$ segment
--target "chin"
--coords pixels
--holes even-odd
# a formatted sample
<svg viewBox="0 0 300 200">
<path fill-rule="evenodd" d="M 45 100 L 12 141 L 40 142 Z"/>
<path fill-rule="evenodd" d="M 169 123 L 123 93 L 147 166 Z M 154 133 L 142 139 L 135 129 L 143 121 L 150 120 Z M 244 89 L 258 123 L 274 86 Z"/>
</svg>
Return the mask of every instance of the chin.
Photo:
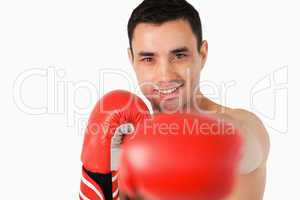
<svg viewBox="0 0 300 200">
<path fill-rule="evenodd" d="M 179 99 L 175 99 L 173 100 L 169 100 L 169 102 L 165 102 L 164 104 L 160 104 L 160 108 L 162 112 L 174 113 L 175 112 L 182 112 L 183 110 L 183 106 L 182 102 L 179 101 Z"/>
</svg>

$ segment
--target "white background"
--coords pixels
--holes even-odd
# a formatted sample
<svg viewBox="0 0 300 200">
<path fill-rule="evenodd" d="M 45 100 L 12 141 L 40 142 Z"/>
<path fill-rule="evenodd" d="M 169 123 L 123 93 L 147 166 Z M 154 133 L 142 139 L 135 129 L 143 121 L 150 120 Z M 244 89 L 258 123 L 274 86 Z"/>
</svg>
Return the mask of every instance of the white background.
<svg viewBox="0 0 300 200">
<path fill-rule="evenodd" d="M 0 167 L 1 199 L 77 199 L 80 175 L 80 156 L 84 124 L 93 105 L 104 92 L 119 88 L 134 90 L 135 78 L 130 86 L 126 80 L 115 75 L 99 80 L 101 70 L 105 69 L 126 70 L 134 77 L 127 56 L 126 49 L 128 45 L 126 27 L 131 11 L 141 1 L 133 0 L 128 1 L 76 0 L 26 0 L 9 0 L 0 2 L 0 34 L 1 106 Z M 234 81 L 235 85 L 225 94 L 227 106 L 246 108 L 259 115 L 264 122 L 269 132 L 271 140 L 271 150 L 268 165 L 268 175 L 265 200 L 282 199 L 299 199 L 299 140 L 299 132 L 296 126 L 296 114 L 299 109 L 296 105 L 299 99 L 298 80 L 300 64 L 296 56 L 299 52 L 299 15 L 295 1 L 281 0 L 275 1 L 267 0 L 263 1 L 257 0 L 248 1 L 242 0 L 212 1 L 208 0 L 193 0 L 189 1 L 199 10 L 203 23 L 204 37 L 209 43 L 209 58 L 201 79 L 208 83 L 218 87 L 223 83 Z M 206 93 L 217 102 L 224 103 L 224 95 L 218 96 L 206 88 Z M 54 95 L 52 87 L 65 88 Z M 41 75 L 28 76 L 34 72 Z M 49 77 L 54 72 L 56 79 Z M 37 107 L 45 108 L 40 110 L 33 109 Z M 54 81 L 49 87 L 49 82 Z M 261 88 L 257 93 L 252 93 Z M 93 90 L 94 86 L 99 90 Z"/>
</svg>

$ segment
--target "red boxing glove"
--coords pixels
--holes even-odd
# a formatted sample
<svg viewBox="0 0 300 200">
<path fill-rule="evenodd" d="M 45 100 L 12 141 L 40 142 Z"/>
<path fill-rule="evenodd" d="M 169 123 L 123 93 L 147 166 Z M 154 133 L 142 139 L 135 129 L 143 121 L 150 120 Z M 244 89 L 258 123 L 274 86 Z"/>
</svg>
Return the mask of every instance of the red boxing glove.
<svg viewBox="0 0 300 200">
<path fill-rule="evenodd" d="M 81 191 L 80 195 L 81 199 L 104 199 L 104 195 L 108 199 L 116 199 L 118 196 L 117 171 L 118 167 L 120 145 L 124 139 L 124 135 L 133 133 L 140 121 L 149 116 L 149 112 L 147 107 L 143 101 L 137 96 L 126 91 L 118 90 L 104 95 L 102 99 L 95 106 L 90 116 L 86 130 L 81 157 L 83 168 L 81 183 Z"/>
<path fill-rule="evenodd" d="M 188 114 L 159 114 L 154 116 L 150 123 L 145 124 L 136 131 L 137 135 L 133 140 L 123 146 L 121 156 L 119 175 L 119 182 L 121 191 L 132 198 L 141 197 L 148 200 L 218 200 L 222 199 L 230 194 L 232 190 L 240 156 L 242 140 L 237 129 L 228 124 L 213 118 L 204 115 Z"/>
</svg>

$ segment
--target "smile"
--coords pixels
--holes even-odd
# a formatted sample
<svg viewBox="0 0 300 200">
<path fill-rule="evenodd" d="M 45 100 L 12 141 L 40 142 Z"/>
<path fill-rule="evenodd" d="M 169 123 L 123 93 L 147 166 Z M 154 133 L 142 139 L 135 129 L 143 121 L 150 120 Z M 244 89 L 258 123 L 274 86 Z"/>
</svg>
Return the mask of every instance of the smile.
<svg viewBox="0 0 300 200">
<path fill-rule="evenodd" d="M 170 88 L 166 88 L 166 89 L 164 88 L 154 89 L 155 91 L 162 95 L 170 95 L 175 93 L 182 87 L 183 87 L 184 84 L 182 84 L 176 87 Z"/>
</svg>

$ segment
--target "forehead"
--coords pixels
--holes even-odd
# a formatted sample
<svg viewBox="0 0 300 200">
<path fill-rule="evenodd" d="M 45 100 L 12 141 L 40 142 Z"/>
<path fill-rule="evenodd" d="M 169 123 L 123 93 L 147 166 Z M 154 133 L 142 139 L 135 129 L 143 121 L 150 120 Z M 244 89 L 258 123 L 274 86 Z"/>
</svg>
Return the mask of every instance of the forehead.
<svg viewBox="0 0 300 200">
<path fill-rule="evenodd" d="M 175 20 L 163 23 L 159 25 L 155 24 L 145 23 L 141 23 L 137 25 L 134 31 L 132 42 L 133 50 L 154 51 L 169 51 L 170 49 L 174 49 L 182 46 L 186 46 L 192 48 L 196 47 L 197 40 L 195 36 L 192 31 L 190 24 L 185 20 L 179 19 L 181 20 Z"/>
</svg>

